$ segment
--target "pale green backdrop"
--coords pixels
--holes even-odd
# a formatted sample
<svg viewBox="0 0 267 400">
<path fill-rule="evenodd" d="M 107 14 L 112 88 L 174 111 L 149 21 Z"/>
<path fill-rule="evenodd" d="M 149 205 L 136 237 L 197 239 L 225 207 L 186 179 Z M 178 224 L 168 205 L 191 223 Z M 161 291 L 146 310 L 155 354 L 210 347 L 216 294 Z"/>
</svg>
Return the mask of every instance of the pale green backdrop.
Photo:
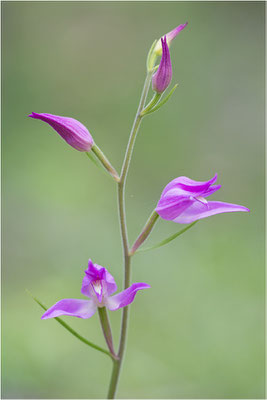
<svg viewBox="0 0 267 400">
<path fill-rule="evenodd" d="M 97 143 L 119 170 L 145 75 L 145 62 L 147 51 L 154 40 L 181 23 L 190 22 L 172 45 L 173 82 L 180 84 L 170 102 L 157 113 L 145 119 L 137 140 L 127 186 L 126 199 L 130 241 L 134 240 L 158 200 L 164 185 L 181 174 L 197 180 L 208 180 L 216 171 L 222 188 L 212 199 L 246 205 L 252 212 L 218 215 L 202 221 L 176 241 L 154 252 L 137 255 L 133 262 L 133 281 L 150 283 L 151 289 L 138 294 L 132 307 L 127 351 L 118 394 L 122 398 L 264 398 L 264 2 L 2 2 L 2 52 L 3 238 L 2 300 L 3 345 L 2 362 L 2 397 L 8 398 L 105 398 L 111 367 L 109 359 L 79 342 L 53 320 L 41 321 L 42 311 L 25 292 L 26 287 L 49 306 L 64 297 L 81 297 L 80 286 L 88 258 L 110 269 L 122 288 L 122 259 L 116 203 L 116 186 L 82 154 L 71 148 L 46 124 L 26 117 L 33 111 L 74 117 L 86 125 Z M 91 340 L 104 346 L 97 316 L 87 320 L 64 317 L 66 321 Z M 160 221 L 149 241 L 150 245 L 178 230 L 179 226 L 171 222 Z M 111 316 L 117 344 L 120 316 L 120 310 Z"/>
</svg>

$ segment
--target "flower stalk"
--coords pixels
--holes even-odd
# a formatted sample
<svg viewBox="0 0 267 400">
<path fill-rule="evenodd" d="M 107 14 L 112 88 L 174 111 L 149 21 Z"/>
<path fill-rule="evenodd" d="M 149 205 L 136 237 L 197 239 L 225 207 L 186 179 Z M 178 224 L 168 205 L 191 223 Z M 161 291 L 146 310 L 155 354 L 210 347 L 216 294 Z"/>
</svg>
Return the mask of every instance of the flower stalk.
<svg viewBox="0 0 267 400">
<path fill-rule="evenodd" d="M 152 230 L 155 224 L 159 217 L 155 210 L 154 210 L 146 223 L 142 231 L 132 247 L 130 254 L 133 255 L 136 251 L 143 243 L 147 238 Z"/>
<path fill-rule="evenodd" d="M 103 333 L 108 347 L 111 353 L 114 357 L 114 358 L 118 358 L 117 357 L 114 350 L 113 343 L 112 333 L 108 315 L 107 312 L 106 307 L 99 307 L 98 310 L 99 317 Z"/>
<path fill-rule="evenodd" d="M 95 155 L 101 163 L 103 166 L 111 175 L 115 180 L 117 182 L 119 182 L 120 179 L 118 174 L 114 167 L 111 164 L 107 158 L 98 146 L 94 143 L 91 149 L 91 150 Z"/>
</svg>

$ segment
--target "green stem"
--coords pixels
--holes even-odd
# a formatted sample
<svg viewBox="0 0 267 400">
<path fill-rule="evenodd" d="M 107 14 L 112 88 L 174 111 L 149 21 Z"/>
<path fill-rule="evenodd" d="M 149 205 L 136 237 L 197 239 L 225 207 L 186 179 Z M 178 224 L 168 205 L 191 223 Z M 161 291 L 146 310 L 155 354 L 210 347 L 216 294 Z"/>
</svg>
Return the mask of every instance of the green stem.
<svg viewBox="0 0 267 400">
<path fill-rule="evenodd" d="M 138 237 L 131 249 L 130 253 L 131 257 L 136 251 L 143 243 L 147 238 L 152 230 L 159 216 L 156 212 L 157 211 L 153 211 L 151 215 L 145 225 L 141 233 Z"/>
<path fill-rule="evenodd" d="M 121 182 L 125 180 L 127 174 L 130 161 L 136 137 L 142 118 L 141 112 L 143 111 L 144 106 L 147 96 L 150 84 L 150 82 L 153 72 L 149 71 L 146 77 L 144 86 L 140 101 L 134 122 L 132 128 L 126 151 L 121 174 Z"/>
<path fill-rule="evenodd" d="M 120 360 L 113 362 L 113 366 L 112 373 L 110 381 L 108 395 L 107 394 L 107 399 L 114 399 L 115 397 L 116 389 L 118 381 L 120 370 L 121 365 Z"/>
<path fill-rule="evenodd" d="M 131 259 L 129 252 L 128 236 L 127 231 L 124 193 L 125 195 L 125 183 L 135 141 L 140 125 L 142 118 L 141 113 L 144 107 L 148 92 L 153 71 L 149 71 L 147 74 L 144 85 L 138 108 L 132 128 L 127 147 L 124 160 L 122 167 L 120 180 L 118 183 L 118 205 L 122 242 L 124 258 L 124 289 L 126 289 L 130 286 L 131 276 L 131 271 L 130 267 Z M 108 399 L 114 399 L 115 397 L 121 367 L 126 344 L 127 330 L 129 314 L 129 308 L 127 306 L 123 308 L 122 315 L 121 330 L 118 356 L 119 360 L 115 361 L 114 360 L 112 374 L 109 387 L 108 395 Z"/>
<path fill-rule="evenodd" d="M 91 150 L 96 156 L 102 164 L 106 170 L 110 173 L 117 183 L 118 181 L 119 183 L 119 176 L 117 172 L 113 166 L 111 164 L 107 158 L 98 146 L 94 143 L 94 144 L 91 149 Z"/>
<path fill-rule="evenodd" d="M 100 320 L 103 333 L 108 347 L 114 358 L 118 358 L 117 357 L 114 350 L 113 343 L 112 333 L 110 325 L 109 318 L 107 312 L 106 307 L 98 307 L 98 312 Z"/>
</svg>

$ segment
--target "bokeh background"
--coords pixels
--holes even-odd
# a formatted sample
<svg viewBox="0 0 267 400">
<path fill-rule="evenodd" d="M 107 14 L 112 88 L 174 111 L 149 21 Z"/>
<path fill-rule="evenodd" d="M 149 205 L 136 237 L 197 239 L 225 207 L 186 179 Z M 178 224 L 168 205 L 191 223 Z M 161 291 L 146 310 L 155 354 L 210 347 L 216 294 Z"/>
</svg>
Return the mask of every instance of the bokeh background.
<svg viewBox="0 0 267 400">
<path fill-rule="evenodd" d="M 33 111 L 74 117 L 86 125 L 97 143 L 108 156 L 116 168 L 120 168 L 144 80 L 146 55 L 152 41 L 187 20 L 190 24 L 176 39 L 171 48 L 173 83 L 180 83 L 168 105 L 144 120 L 137 140 L 127 184 L 126 200 L 130 242 L 134 240 L 158 200 L 164 186 L 175 177 L 185 175 L 197 180 L 206 180 L 218 173 L 221 190 L 212 198 L 248 206 L 252 212 L 218 215 L 201 221 L 191 230 L 167 246 L 150 253 L 141 253 L 133 259 L 133 281 L 150 283 L 151 290 L 138 294 L 131 310 L 128 347 L 118 393 L 119 398 L 264 398 L 264 2 L 2 2 L 3 70 L 2 122 L 3 168 L 3 248 L 2 293 L 3 350 L 2 357 L 2 398 L 103 398 L 106 394 L 111 368 L 108 358 L 78 341 L 54 320 L 41 321 L 42 310 L 25 292 L 26 287 L 48 306 L 65 297 L 82 298 L 79 287 L 89 258 L 108 268 L 122 288 L 122 256 L 116 202 L 116 189 L 112 180 L 93 165 L 86 156 L 70 147 L 46 124 L 26 117 Z M 104 346 L 97 316 L 87 320 L 64 317 L 67 322 L 90 340 Z M 147 244 L 153 244 L 182 228 L 173 222 L 159 221 Z M 119 310 L 110 316 L 117 344 L 121 314 Z"/>
</svg>

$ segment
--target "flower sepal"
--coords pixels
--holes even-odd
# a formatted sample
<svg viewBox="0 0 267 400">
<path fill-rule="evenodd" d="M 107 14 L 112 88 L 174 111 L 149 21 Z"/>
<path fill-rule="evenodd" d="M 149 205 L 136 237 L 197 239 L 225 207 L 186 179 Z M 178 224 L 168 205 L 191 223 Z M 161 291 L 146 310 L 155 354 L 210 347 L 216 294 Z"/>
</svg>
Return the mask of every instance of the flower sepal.
<svg viewBox="0 0 267 400">
<path fill-rule="evenodd" d="M 188 22 L 184 23 L 186 24 L 182 24 L 178 26 L 171 31 L 166 34 L 167 42 L 169 48 L 172 42 L 176 37 L 188 24 Z M 159 39 L 156 44 L 154 48 L 154 50 L 155 56 L 161 56 L 162 53 L 161 40 Z"/>
</svg>

